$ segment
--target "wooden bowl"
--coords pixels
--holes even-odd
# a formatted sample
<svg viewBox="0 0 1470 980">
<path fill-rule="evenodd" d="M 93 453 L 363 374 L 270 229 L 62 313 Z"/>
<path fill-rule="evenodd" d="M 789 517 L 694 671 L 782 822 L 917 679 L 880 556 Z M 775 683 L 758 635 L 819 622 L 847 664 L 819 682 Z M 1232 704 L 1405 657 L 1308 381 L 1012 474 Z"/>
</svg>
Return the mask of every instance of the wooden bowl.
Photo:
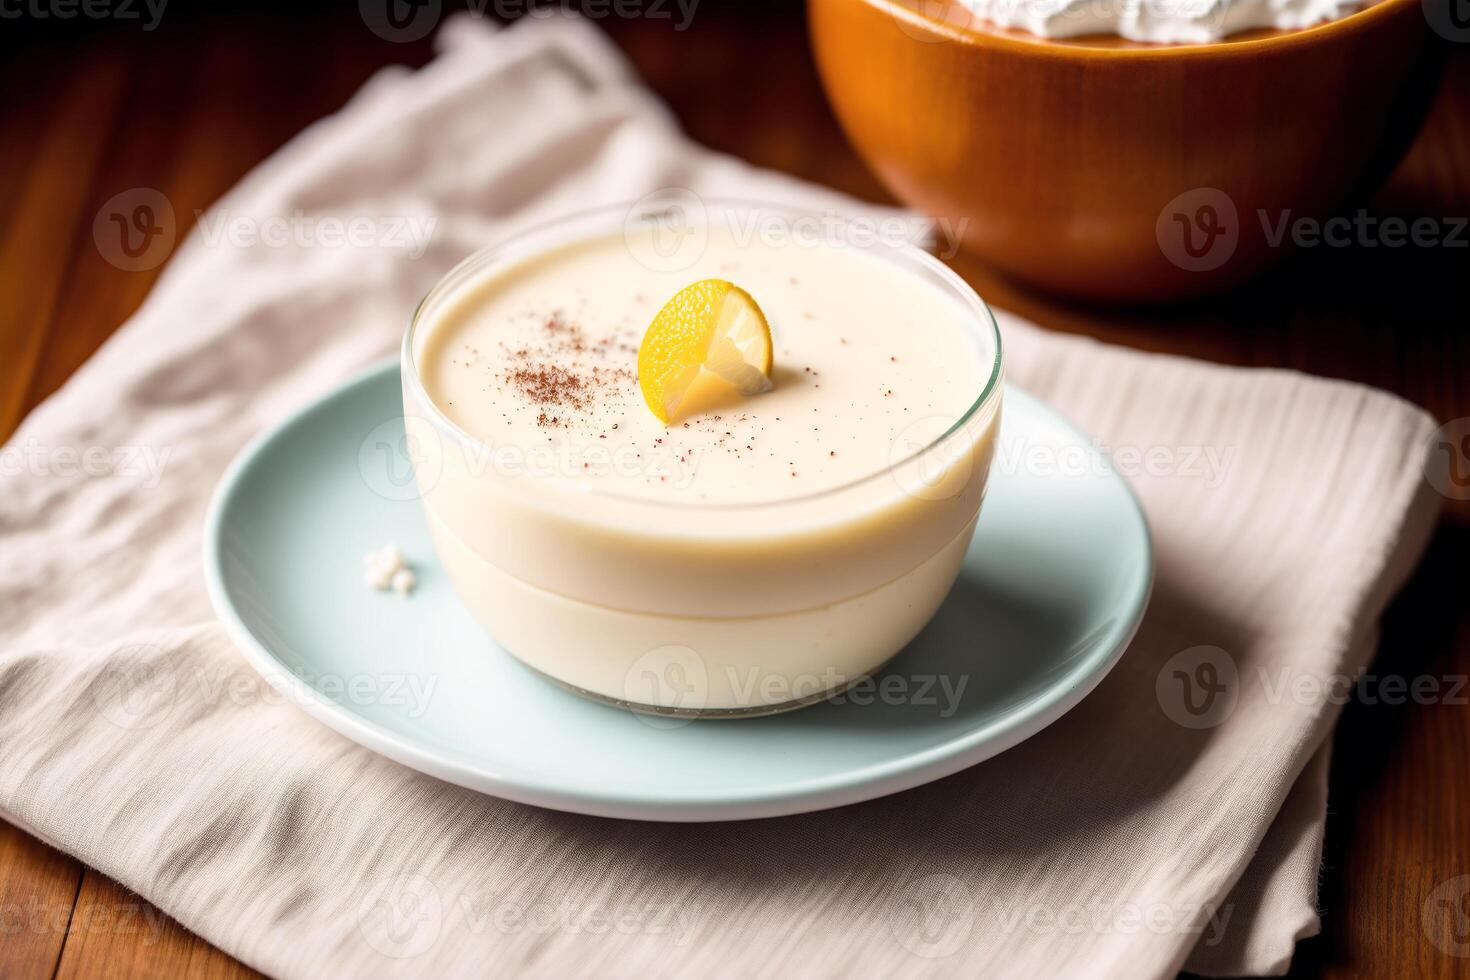
<svg viewBox="0 0 1470 980">
<path fill-rule="evenodd" d="M 1096 301 L 1158 302 L 1205 294 L 1240 283 L 1287 253 L 1298 219 L 1329 214 L 1403 151 L 1424 113 L 1436 64 L 1420 0 L 1384 0 L 1356 14 L 1306 30 L 1262 33 L 1208 45 L 1169 46 L 1045 40 L 982 26 L 952 0 L 808 0 L 815 56 L 831 103 L 855 147 L 901 200 L 942 219 L 941 230 L 997 269 L 1029 284 Z"/>
</svg>

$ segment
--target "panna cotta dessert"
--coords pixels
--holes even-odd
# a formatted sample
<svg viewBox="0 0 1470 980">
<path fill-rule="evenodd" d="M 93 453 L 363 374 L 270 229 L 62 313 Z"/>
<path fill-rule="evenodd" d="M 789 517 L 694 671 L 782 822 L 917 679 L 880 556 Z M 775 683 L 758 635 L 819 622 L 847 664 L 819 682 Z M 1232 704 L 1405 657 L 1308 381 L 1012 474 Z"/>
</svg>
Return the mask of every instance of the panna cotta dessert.
<svg viewBox="0 0 1470 980">
<path fill-rule="evenodd" d="M 724 716 L 760 714 L 821 700 L 878 670 L 923 627 L 952 585 L 976 524 L 994 447 L 1001 397 L 1001 347 L 992 316 L 970 289 L 943 265 L 911 245 L 880 245 L 826 216 L 820 236 L 790 234 L 811 215 L 737 204 L 671 213 L 654 204 L 586 213 L 527 234 L 466 260 L 421 303 L 404 345 L 405 423 L 422 499 L 439 558 L 460 599 L 504 649 L 535 670 L 580 693 L 652 713 Z"/>
</svg>

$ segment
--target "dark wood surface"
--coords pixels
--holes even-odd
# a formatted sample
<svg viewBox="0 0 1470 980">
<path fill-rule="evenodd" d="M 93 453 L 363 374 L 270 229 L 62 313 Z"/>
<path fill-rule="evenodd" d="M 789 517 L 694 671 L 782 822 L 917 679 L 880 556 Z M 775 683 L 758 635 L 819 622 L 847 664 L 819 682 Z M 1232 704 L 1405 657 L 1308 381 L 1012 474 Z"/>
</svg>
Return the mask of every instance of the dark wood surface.
<svg viewBox="0 0 1470 980">
<path fill-rule="evenodd" d="M 92 241 L 92 218 L 110 196 L 135 187 L 159 188 L 183 217 L 207 206 L 253 166 L 308 123 L 340 106 L 373 71 L 387 63 L 421 64 L 432 55 L 428 42 L 388 43 L 364 28 L 353 3 L 340 10 L 237 14 L 168 11 L 156 31 L 116 24 L 29 32 L 7 21 L 0 75 L 0 386 L 0 436 L 64 381 L 143 300 L 158 271 L 123 272 L 103 260 Z M 1231 296 L 1166 310 L 1087 309 L 1024 293 L 963 258 L 955 264 L 988 299 L 1055 329 L 1233 364 L 1284 367 L 1366 382 L 1401 394 L 1446 421 L 1470 414 L 1470 248 L 1318 249 Z M 1461 703 L 1420 705 L 1353 704 L 1347 708 L 1335 742 L 1327 851 L 1321 894 L 1325 934 L 1300 945 L 1293 974 L 1368 977 L 1470 975 L 1470 959 L 1452 958 L 1425 937 L 1422 904 L 1438 883 L 1470 872 L 1470 709 Z M 828 109 L 809 60 L 800 9 L 705 0 L 687 31 L 675 32 L 669 20 L 605 20 L 605 26 L 696 141 L 876 201 L 888 196 L 848 148 Z M 193 936 L 106 878 L 9 825 L 0 828 L 0 976 L 231 976 L 252 972 Z M 1466 593 L 1470 505 L 1450 501 L 1425 563 L 1386 617 L 1375 674 L 1443 678 L 1470 673 L 1470 597 Z M 1367 203 L 1376 213 L 1470 216 L 1470 51 L 1456 50 L 1425 129 L 1389 182 Z"/>
</svg>

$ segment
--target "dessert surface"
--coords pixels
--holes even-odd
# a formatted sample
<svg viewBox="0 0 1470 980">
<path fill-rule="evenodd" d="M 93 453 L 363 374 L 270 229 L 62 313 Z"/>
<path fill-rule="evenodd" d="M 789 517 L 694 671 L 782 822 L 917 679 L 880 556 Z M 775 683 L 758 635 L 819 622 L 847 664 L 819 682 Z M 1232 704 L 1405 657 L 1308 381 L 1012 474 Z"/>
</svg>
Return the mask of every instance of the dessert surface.
<svg viewBox="0 0 1470 980">
<path fill-rule="evenodd" d="M 725 232 L 713 235 L 699 260 L 674 272 L 652 268 L 621 234 L 583 241 L 491 270 L 448 298 L 425 324 L 415 358 L 426 392 L 447 418 L 487 447 L 487 464 L 507 473 L 570 477 L 623 496 L 707 503 L 750 503 L 807 496 L 877 474 L 898 460 L 919 432 L 931 439 L 965 414 L 982 393 L 991 365 L 982 358 L 970 310 L 920 277 L 854 247 L 777 242 Z M 684 408 L 667 426 L 651 413 L 638 387 L 637 356 L 642 333 L 667 300 L 689 283 L 706 278 L 724 278 L 750 292 L 767 316 L 774 340 L 773 389 L 746 397 L 715 376 L 700 377 Z"/>
</svg>

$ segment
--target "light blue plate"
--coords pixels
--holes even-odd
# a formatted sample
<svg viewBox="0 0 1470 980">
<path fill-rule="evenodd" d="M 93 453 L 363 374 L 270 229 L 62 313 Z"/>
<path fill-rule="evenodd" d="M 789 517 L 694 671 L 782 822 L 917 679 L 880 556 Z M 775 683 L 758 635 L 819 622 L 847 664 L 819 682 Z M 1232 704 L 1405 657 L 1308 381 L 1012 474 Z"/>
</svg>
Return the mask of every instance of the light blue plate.
<svg viewBox="0 0 1470 980">
<path fill-rule="evenodd" d="M 888 668 L 884 676 L 844 700 L 771 717 L 732 721 L 669 722 L 582 700 L 544 681 L 499 649 L 459 605 L 436 562 L 423 518 L 397 453 L 402 409 L 397 365 L 390 363 L 351 381 L 252 443 L 233 464 L 215 494 L 206 532 L 205 571 L 215 609 L 254 668 L 312 715 L 343 734 L 405 765 L 495 796 L 565 810 L 625 818 L 692 821 L 768 817 L 843 805 L 907 789 L 951 774 L 1011 747 L 1057 719 L 1093 689 L 1121 655 L 1142 617 L 1153 578 L 1148 528 L 1132 493 L 1081 434 L 1024 391 L 1007 388 L 999 452 L 980 524 L 957 584 L 932 622 Z M 409 599 L 370 590 L 362 583 L 362 554 L 397 541 L 418 573 L 419 586 Z"/>
</svg>

